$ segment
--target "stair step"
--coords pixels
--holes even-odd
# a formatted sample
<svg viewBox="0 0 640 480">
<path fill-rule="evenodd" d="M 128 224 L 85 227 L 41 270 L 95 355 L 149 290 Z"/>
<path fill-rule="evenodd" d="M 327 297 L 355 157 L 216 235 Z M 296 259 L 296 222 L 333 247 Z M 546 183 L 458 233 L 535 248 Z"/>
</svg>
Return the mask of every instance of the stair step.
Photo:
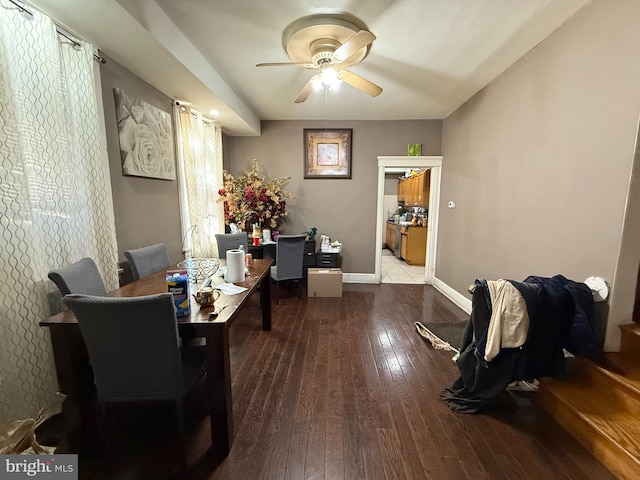
<svg viewBox="0 0 640 480">
<path fill-rule="evenodd" d="M 640 324 L 636 323 L 631 323 L 618 326 L 620 327 L 621 333 L 621 340 L 620 353 L 626 357 L 640 363 Z"/>
<path fill-rule="evenodd" d="M 586 381 L 593 382 L 600 391 L 608 391 L 612 388 L 619 388 L 623 390 L 633 398 L 636 402 L 640 402 L 640 363 L 636 362 L 632 359 L 619 353 L 605 353 L 600 361 L 594 361 L 578 357 L 576 359 L 576 374 Z"/>
<path fill-rule="evenodd" d="M 564 381 L 548 378 L 541 379 L 539 394 L 539 400 L 544 409 L 610 470 L 621 479 L 640 479 L 640 424 L 637 415 L 640 410 L 640 400 L 624 389 L 612 388 L 603 390 L 598 381 L 584 381 L 585 372 L 581 372 L 573 379 Z"/>
</svg>

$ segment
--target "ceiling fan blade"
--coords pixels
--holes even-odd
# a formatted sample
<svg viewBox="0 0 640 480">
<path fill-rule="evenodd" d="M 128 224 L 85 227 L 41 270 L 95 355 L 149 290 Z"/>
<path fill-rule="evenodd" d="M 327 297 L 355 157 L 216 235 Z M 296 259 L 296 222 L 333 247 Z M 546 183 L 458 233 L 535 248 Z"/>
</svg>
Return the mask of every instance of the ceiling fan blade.
<svg viewBox="0 0 640 480">
<path fill-rule="evenodd" d="M 313 64 L 304 62 L 274 62 L 270 63 L 262 63 L 256 64 L 256 67 L 261 67 L 282 66 L 301 66 L 307 68 L 317 68 L 317 66 Z"/>
<path fill-rule="evenodd" d="M 297 103 L 303 103 L 308 97 L 312 91 L 313 87 L 312 83 L 312 79 L 307 82 L 307 83 L 303 88 L 294 102 Z"/>
<path fill-rule="evenodd" d="M 347 70 L 343 70 L 339 72 L 338 77 L 340 79 L 352 86 L 368 94 L 373 97 L 377 96 L 382 92 L 382 88 L 366 79 L 354 73 Z"/>
<path fill-rule="evenodd" d="M 339 63 L 344 61 L 360 50 L 362 48 L 373 42 L 377 38 L 374 34 L 366 30 L 361 30 L 356 33 L 337 49 L 333 54 L 333 58 L 335 62 Z"/>
</svg>

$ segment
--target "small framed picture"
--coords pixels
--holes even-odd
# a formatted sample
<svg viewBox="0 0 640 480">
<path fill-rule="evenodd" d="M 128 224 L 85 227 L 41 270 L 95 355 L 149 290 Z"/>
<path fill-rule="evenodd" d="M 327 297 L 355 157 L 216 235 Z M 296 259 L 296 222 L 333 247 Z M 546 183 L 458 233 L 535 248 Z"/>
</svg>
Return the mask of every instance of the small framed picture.
<svg viewBox="0 0 640 480">
<path fill-rule="evenodd" d="M 422 144 L 409 144 L 408 147 L 408 156 L 421 156 L 422 154 Z"/>
<path fill-rule="evenodd" d="M 351 178 L 352 129 L 304 129 L 304 148 L 305 156 L 304 179 L 323 178 Z"/>
</svg>

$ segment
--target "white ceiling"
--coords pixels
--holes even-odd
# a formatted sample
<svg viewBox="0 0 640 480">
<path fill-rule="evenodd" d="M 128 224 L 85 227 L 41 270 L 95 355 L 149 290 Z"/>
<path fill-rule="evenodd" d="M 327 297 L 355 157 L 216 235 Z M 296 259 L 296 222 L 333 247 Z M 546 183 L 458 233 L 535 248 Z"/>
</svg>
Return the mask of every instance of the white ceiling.
<svg viewBox="0 0 640 480">
<path fill-rule="evenodd" d="M 441 119 L 447 116 L 543 40 L 590 0 L 166 0 L 29 0 L 32 4 L 49 14 L 64 27 L 94 44 L 107 55 L 170 97 L 187 101 L 204 114 L 214 107 L 221 112 L 216 120 L 230 135 L 257 135 L 260 131 L 260 120 L 336 120 Z M 293 20 L 318 13 L 348 13 L 358 18 L 376 37 L 366 58 L 350 70 L 382 87 L 382 94 L 373 98 L 344 83 L 337 92 L 313 92 L 304 104 L 294 104 L 294 98 L 315 72 L 299 67 L 254 67 L 259 62 L 289 62 L 282 45 L 282 32 Z"/>
</svg>

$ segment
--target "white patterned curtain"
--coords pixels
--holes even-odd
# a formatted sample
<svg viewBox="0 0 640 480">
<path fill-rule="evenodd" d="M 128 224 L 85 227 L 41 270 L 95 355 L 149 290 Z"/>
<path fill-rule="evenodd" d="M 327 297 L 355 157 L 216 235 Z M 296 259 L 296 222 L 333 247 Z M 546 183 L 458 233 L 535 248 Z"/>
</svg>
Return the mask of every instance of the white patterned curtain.
<svg viewBox="0 0 640 480">
<path fill-rule="evenodd" d="M 48 271 L 72 263 L 87 255 L 95 260 L 109 290 L 118 286 L 115 228 L 106 150 L 100 128 L 93 60 L 93 46 L 84 44 L 74 48 L 71 42 L 58 34 L 50 18 L 35 11 L 30 18 L 6 0 L 0 0 L 0 424 L 33 415 L 54 400 L 57 386 L 48 330 L 37 324 L 61 307 L 61 298 L 54 285 L 47 278 Z"/>
<path fill-rule="evenodd" d="M 223 185 L 222 134 L 220 128 L 203 118 L 201 114 L 185 106 L 175 105 L 175 111 L 178 136 L 178 165 L 179 169 L 181 214 L 184 249 L 188 256 L 197 257 L 218 257 L 215 239 L 215 233 L 224 233 L 224 214 L 223 203 L 218 201 L 218 191 Z"/>
</svg>

